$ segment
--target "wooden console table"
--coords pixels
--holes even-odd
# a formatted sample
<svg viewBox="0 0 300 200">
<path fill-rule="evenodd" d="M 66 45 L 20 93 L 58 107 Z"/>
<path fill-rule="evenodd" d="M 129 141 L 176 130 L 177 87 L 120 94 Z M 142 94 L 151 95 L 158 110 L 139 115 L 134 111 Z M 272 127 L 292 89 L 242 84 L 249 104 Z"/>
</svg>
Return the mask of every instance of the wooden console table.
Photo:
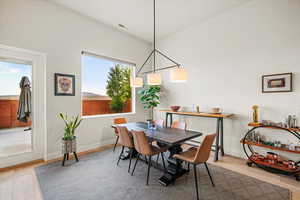
<svg viewBox="0 0 300 200">
<path fill-rule="evenodd" d="M 170 125 L 169 124 L 170 127 L 173 121 L 173 115 L 181 115 L 199 117 L 213 118 L 217 119 L 217 124 L 216 131 L 217 135 L 215 147 L 215 152 L 214 161 L 218 161 L 219 152 L 221 152 L 221 155 L 224 156 L 224 128 L 223 119 L 225 118 L 229 118 L 233 116 L 233 114 L 220 113 L 220 114 L 207 113 L 199 112 L 201 113 L 193 112 L 185 112 L 179 111 L 175 112 L 170 110 L 160 110 L 161 112 L 165 112 L 166 114 L 166 124 L 167 128 L 169 123 Z M 170 115 L 170 120 L 168 124 L 168 121 Z"/>
</svg>

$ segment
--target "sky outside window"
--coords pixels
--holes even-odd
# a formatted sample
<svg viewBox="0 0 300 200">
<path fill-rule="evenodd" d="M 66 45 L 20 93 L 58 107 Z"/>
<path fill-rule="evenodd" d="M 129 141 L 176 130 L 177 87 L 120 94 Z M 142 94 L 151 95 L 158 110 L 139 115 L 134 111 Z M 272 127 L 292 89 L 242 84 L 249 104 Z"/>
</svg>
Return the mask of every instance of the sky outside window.
<svg viewBox="0 0 300 200">
<path fill-rule="evenodd" d="M 85 55 L 83 55 L 82 58 L 82 92 L 94 93 L 94 94 L 107 96 L 106 92 L 106 88 L 108 75 L 110 68 L 113 68 L 116 64 L 120 64 L 122 66 L 127 67 L 129 66 L 124 65 L 124 64 L 97 57 Z"/>
<path fill-rule="evenodd" d="M 31 65 L 24 64 L 20 64 L 8 62 L 0 61 L 0 96 L 4 96 L 19 95 L 20 93 L 19 83 L 20 83 L 22 77 L 25 76 L 29 77 L 30 82 L 31 80 Z"/>
</svg>

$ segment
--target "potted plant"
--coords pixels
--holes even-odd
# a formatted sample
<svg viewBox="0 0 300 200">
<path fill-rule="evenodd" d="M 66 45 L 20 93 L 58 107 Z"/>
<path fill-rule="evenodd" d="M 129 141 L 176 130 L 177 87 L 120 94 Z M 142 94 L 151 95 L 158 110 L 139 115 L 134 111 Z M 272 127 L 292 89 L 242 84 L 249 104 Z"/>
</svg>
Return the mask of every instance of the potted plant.
<svg viewBox="0 0 300 200">
<path fill-rule="evenodd" d="M 153 121 L 154 115 L 154 108 L 158 106 L 160 103 L 160 97 L 159 95 L 161 90 L 160 86 L 147 86 L 138 92 L 138 93 L 140 96 L 141 103 L 143 104 L 145 109 L 149 109 L 150 113 L 150 120 Z"/>
<path fill-rule="evenodd" d="M 62 139 L 62 153 L 65 154 L 72 153 L 76 152 L 76 140 L 75 131 L 76 129 L 80 124 L 82 120 L 83 119 L 80 119 L 78 115 L 69 119 L 67 115 L 62 113 L 59 114 L 59 115 L 65 123 L 64 134 L 63 138 Z"/>
</svg>

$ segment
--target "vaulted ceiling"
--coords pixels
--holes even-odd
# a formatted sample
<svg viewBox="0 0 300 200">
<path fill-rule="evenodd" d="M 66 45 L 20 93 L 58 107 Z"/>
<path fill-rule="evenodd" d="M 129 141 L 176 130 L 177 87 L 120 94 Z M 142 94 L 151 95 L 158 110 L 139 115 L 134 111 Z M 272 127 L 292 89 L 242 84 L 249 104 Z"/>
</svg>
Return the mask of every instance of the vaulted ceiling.
<svg viewBox="0 0 300 200">
<path fill-rule="evenodd" d="M 92 18 L 100 22 L 119 29 L 146 41 L 151 43 L 153 36 L 153 0 L 48 0 L 73 10 L 81 14 Z M 157 14 L 157 37 L 160 39 L 183 29 L 196 23 L 199 23 L 206 20 L 227 10 L 251 0 L 156 0 Z M 123 24 L 126 28 L 119 27 L 119 24 Z"/>
</svg>

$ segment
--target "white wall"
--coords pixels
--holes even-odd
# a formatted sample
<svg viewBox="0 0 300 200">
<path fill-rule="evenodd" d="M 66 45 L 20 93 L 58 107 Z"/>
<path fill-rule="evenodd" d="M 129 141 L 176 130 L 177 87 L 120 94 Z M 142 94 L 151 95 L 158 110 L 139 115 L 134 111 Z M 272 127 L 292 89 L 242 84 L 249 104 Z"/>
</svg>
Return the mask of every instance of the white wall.
<svg viewBox="0 0 300 200">
<path fill-rule="evenodd" d="M 47 54 L 47 142 L 48 158 L 52 158 L 60 155 L 61 149 L 61 138 L 63 134 L 63 123 L 58 117 L 59 112 L 64 112 L 70 115 L 75 115 L 81 112 L 81 84 L 80 80 L 81 72 L 81 51 L 83 50 L 135 63 L 139 65 L 143 62 L 149 50 L 149 45 L 137 39 L 89 19 L 82 16 L 74 12 L 45 1 L 37 0 L 0 0 L 0 44 L 42 52 Z M 78 131 L 78 135 L 79 151 L 84 150 L 113 142 L 115 138 L 111 129 L 112 117 L 85 119 Z M 66 97 L 54 96 L 54 73 L 76 74 L 76 96 L 72 97 Z M 141 106 L 137 105 L 136 111 L 140 114 L 130 115 L 125 116 L 130 120 L 144 120 L 144 113 Z"/>
<path fill-rule="evenodd" d="M 194 104 L 199 105 L 203 112 L 215 106 L 220 106 L 225 112 L 236 114 L 233 119 L 225 120 L 225 152 L 237 156 L 243 156 L 240 140 L 248 129 L 247 125 L 251 120 L 251 107 L 256 104 L 260 106 L 260 118 L 278 121 L 283 121 L 287 114 L 300 114 L 300 87 L 300 28 L 299 24 L 300 14 L 300 0 L 254 0 L 239 7 L 229 10 L 209 19 L 204 23 L 197 24 L 173 35 L 159 42 L 159 48 L 184 66 L 189 74 L 189 80 L 184 84 L 171 84 L 166 73 L 164 79 L 165 94 L 163 96 L 162 108 L 172 105 L 178 105 L 190 107 Z M 282 93 L 262 94 L 261 89 L 261 75 L 268 74 L 284 73 L 293 71 L 295 92 L 289 93 Z M 190 118 L 180 118 L 187 121 L 189 128 L 202 131 L 206 133 L 211 133 L 215 131 L 215 121 L 211 119 Z M 280 135 L 283 142 L 288 140 L 295 141 L 294 137 L 289 137 L 285 133 Z"/>
</svg>

